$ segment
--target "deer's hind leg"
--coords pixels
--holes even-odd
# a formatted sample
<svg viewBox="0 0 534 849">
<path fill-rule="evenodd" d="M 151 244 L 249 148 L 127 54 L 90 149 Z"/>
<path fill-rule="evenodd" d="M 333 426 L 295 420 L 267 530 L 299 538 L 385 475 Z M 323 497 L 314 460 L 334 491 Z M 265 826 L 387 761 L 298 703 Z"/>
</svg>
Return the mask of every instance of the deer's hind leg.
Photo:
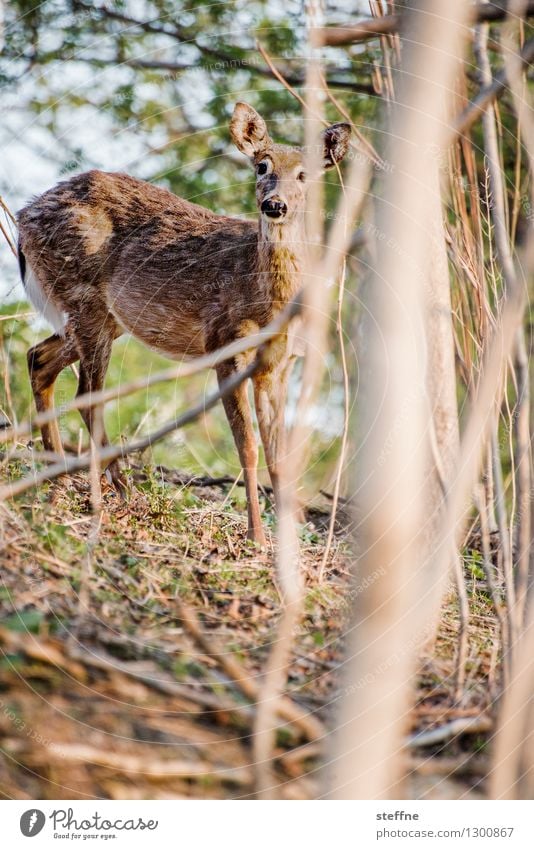
<svg viewBox="0 0 534 849">
<path fill-rule="evenodd" d="M 85 323 L 83 327 L 77 328 L 73 334 L 78 352 L 80 364 L 78 388 L 76 397 L 89 393 L 96 393 L 103 389 L 105 378 L 109 363 L 113 342 L 120 332 L 115 321 L 109 314 L 104 316 L 99 314 L 91 316 L 90 323 Z M 105 430 L 102 404 L 81 408 L 80 413 L 85 423 L 91 438 L 100 447 L 107 445 L 109 441 Z M 106 468 L 115 487 L 119 492 L 124 493 L 126 486 L 118 461 L 114 460 Z"/>
<path fill-rule="evenodd" d="M 54 408 L 54 385 L 58 376 L 63 369 L 78 359 L 78 353 L 76 347 L 71 339 L 54 334 L 31 348 L 28 352 L 27 359 L 31 385 L 38 413 L 46 412 Z M 61 455 L 63 451 L 58 422 L 55 420 L 40 427 L 44 449 Z"/>
</svg>

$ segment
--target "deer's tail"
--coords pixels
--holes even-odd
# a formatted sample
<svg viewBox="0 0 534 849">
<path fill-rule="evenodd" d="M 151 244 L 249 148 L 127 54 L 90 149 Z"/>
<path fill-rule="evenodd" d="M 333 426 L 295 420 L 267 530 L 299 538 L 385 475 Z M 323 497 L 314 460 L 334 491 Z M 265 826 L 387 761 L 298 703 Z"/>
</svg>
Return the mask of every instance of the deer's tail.
<svg viewBox="0 0 534 849">
<path fill-rule="evenodd" d="M 17 246 L 17 252 L 19 268 L 21 278 L 23 285 L 25 285 L 26 267 L 26 258 L 23 252 L 20 241 L 19 239 Z"/>
<path fill-rule="evenodd" d="M 19 268 L 22 282 L 28 298 L 39 313 L 41 313 L 53 328 L 56 333 L 63 336 L 65 328 L 65 317 L 47 294 L 37 276 L 31 266 L 27 261 L 19 240 L 17 250 Z"/>
</svg>

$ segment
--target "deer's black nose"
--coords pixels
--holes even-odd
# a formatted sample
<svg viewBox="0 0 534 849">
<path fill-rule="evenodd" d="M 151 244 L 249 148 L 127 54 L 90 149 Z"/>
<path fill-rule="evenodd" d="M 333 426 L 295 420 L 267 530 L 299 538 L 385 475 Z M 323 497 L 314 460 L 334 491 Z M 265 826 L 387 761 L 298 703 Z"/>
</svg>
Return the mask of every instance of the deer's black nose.
<svg viewBox="0 0 534 849">
<path fill-rule="evenodd" d="M 283 201 L 272 199 L 265 199 L 261 205 L 261 212 L 267 216 L 274 219 L 279 219 L 283 217 L 287 214 L 287 206 Z"/>
</svg>

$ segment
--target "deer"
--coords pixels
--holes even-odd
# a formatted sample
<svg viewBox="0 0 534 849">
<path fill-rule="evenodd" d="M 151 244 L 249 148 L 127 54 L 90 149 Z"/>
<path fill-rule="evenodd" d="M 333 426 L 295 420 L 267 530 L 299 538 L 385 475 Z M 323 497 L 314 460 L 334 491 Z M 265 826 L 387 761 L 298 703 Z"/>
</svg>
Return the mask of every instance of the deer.
<svg viewBox="0 0 534 849">
<path fill-rule="evenodd" d="M 229 126 L 232 141 L 254 166 L 258 221 L 217 214 L 153 184 L 125 174 L 91 170 L 61 182 L 29 203 L 18 214 L 20 274 L 29 300 L 50 324 L 55 333 L 29 349 L 27 356 L 31 386 L 38 413 L 54 409 L 54 381 L 63 369 L 79 361 L 77 396 L 102 390 L 114 340 L 127 332 L 152 349 L 172 359 L 198 357 L 263 328 L 296 296 L 301 286 L 306 243 L 305 222 L 306 175 L 303 148 L 272 142 L 265 120 L 249 104 L 237 102 Z M 255 411 L 276 506 L 279 501 L 280 473 L 284 447 L 284 420 L 288 378 L 297 352 L 291 326 L 273 341 L 252 379 Z M 222 398 L 244 475 L 248 523 L 247 538 L 261 546 L 266 545 L 258 494 L 258 451 L 247 380 Z M 324 170 L 338 166 L 349 148 L 351 125 L 337 122 L 323 130 L 320 140 Z M 109 443 L 97 405 L 80 410 L 91 439 L 98 432 L 101 445 Z M 219 385 L 247 366 L 255 352 L 224 361 L 215 367 Z M 62 455 L 63 449 L 56 419 L 40 426 L 43 449 Z M 117 460 L 107 466 L 108 479 L 120 493 L 126 486 Z"/>
</svg>

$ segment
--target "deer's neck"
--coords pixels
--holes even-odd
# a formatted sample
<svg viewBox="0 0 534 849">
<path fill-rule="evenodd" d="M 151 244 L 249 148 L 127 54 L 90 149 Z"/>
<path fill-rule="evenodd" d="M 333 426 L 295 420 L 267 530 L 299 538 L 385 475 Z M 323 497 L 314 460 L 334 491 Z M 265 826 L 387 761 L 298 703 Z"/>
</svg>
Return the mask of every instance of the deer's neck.
<svg viewBox="0 0 534 849">
<path fill-rule="evenodd" d="M 258 256 L 259 273 L 272 301 L 274 311 L 279 311 L 296 295 L 301 286 L 301 276 L 304 259 L 304 249 L 305 243 L 303 226 L 300 221 L 281 225 L 265 221 L 262 216 L 259 227 Z"/>
</svg>

